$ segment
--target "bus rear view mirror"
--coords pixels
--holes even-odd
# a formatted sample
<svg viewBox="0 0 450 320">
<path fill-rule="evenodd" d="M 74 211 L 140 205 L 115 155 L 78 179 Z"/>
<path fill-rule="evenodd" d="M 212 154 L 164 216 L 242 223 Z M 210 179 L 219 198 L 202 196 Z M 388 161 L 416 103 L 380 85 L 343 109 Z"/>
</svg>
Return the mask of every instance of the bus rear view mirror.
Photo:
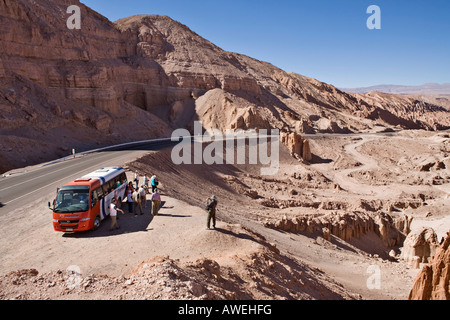
<svg viewBox="0 0 450 320">
<path fill-rule="evenodd" d="M 51 204 L 49 200 L 48 202 L 48 208 L 53 211 L 54 209 L 55 203 L 55 199 L 53 202 L 53 207 L 51 207 Z"/>
</svg>

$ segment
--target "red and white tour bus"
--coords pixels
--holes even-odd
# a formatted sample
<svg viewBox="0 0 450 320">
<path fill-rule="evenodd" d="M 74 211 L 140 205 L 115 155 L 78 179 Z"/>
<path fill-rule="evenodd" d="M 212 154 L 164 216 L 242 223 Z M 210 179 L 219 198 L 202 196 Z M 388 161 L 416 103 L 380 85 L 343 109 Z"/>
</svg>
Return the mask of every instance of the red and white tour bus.
<svg viewBox="0 0 450 320">
<path fill-rule="evenodd" d="M 128 184 L 126 174 L 124 169 L 120 167 L 106 167 L 97 170 L 80 178 L 66 184 L 60 189 L 58 189 L 56 198 L 53 202 L 53 226 L 55 231 L 68 232 L 84 231 L 97 229 L 105 218 L 109 216 L 110 201 L 114 198 L 118 199 L 119 205 L 125 196 L 126 189 Z"/>
</svg>

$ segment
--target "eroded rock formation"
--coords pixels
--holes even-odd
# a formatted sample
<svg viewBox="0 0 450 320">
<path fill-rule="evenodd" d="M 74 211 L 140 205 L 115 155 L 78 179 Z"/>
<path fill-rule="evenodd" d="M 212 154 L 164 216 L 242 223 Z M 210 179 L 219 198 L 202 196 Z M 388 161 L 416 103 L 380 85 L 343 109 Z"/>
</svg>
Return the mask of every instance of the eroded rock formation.
<svg viewBox="0 0 450 320">
<path fill-rule="evenodd" d="M 431 228 L 422 228 L 409 233 L 403 244 L 402 252 L 400 258 L 411 263 L 415 268 L 419 268 L 420 263 L 428 263 L 434 257 L 439 244 L 435 231 Z"/>
<path fill-rule="evenodd" d="M 369 232 L 375 232 L 383 241 L 389 247 L 399 245 L 404 241 L 405 235 L 396 228 L 394 224 L 394 220 L 390 215 L 382 213 L 377 213 L 355 212 L 332 212 L 328 214 L 323 214 L 315 216 L 309 215 L 301 215 L 293 217 L 284 216 L 280 219 L 266 220 L 264 224 L 267 227 L 295 233 L 317 234 L 331 242 L 331 235 L 335 236 L 345 241 L 356 239 Z"/>
<path fill-rule="evenodd" d="M 300 158 L 306 161 L 312 161 L 312 156 L 310 146 L 308 140 L 303 138 L 298 134 L 294 132 L 289 133 L 287 132 L 281 132 L 280 137 L 281 142 L 287 147 L 292 155 Z"/>
<path fill-rule="evenodd" d="M 450 289 L 449 285 L 450 277 L 450 232 L 449 232 L 446 239 L 438 249 L 432 261 L 423 268 L 416 278 L 412 289 L 409 295 L 409 300 L 450 300 Z"/>
</svg>

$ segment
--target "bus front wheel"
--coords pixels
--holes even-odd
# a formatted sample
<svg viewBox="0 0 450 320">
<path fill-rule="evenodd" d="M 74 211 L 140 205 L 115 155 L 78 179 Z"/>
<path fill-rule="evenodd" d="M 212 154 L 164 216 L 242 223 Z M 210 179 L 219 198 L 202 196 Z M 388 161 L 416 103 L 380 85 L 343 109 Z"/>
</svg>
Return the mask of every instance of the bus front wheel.
<svg viewBox="0 0 450 320">
<path fill-rule="evenodd" d="M 95 218 L 93 228 L 94 232 L 96 230 L 100 227 L 101 219 L 100 221 L 100 216 L 97 215 Z"/>
</svg>

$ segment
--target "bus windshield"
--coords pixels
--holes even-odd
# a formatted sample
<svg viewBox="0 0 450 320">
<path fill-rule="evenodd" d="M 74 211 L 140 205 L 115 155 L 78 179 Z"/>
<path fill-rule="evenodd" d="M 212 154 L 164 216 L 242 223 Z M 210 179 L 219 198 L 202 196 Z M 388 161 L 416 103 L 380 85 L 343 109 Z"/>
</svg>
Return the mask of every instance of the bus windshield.
<svg viewBox="0 0 450 320">
<path fill-rule="evenodd" d="M 56 213 L 66 213 L 85 212 L 89 210 L 89 197 L 90 191 L 89 186 L 70 186 L 64 187 L 58 193 L 56 200 L 54 211 Z"/>
</svg>

